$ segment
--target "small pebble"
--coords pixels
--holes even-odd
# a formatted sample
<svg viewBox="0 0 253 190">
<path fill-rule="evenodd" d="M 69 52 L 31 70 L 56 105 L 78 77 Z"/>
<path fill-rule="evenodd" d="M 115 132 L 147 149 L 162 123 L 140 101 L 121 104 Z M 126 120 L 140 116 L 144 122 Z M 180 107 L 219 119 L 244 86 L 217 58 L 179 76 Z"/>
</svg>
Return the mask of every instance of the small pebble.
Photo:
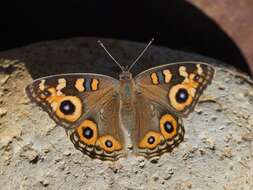
<svg viewBox="0 0 253 190">
<path fill-rule="evenodd" d="M 41 180 L 40 183 L 45 187 L 47 187 L 49 185 L 49 181 L 47 180 Z"/>
<path fill-rule="evenodd" d="M 192 188 L 192 182 L 188 181 L 187 184 L 187 188 L 190 189 Z"/>
<path fill-rule="evenodd" d="M 0 80 L 0 84 L 3 85 L 7 82 L 10 77 L 10 75 L 6 75 L 5 77 Z"/>
<path fill-rule="evenodd" d="M 208 148 L 211 150 L 215 150 L 215 144 L 213 139 L 212 138 L 208 138 L 204 137 L 206 138 L 202 138 L 202 142 L 207 145 L 207 149 Z"/>
<path fill-rule="evenodd" d="M 0 108 L 0 117 L 2 117 L 6 115 L 7 114 L 7 110 L 3 108 Z"/>
<path fill-rule="evenodd" d="M 159 157 L 154 157 L 150 159 L 150 162 L 154 164 L 158 163 L 159 159 Z"/>
<path fill-rule="evenodd" d="M 168 172 L 164 177 L 164 180 L 169 180 L 172 176 L 174 173 L 173 169 L 171 167 Z"/>
<path fill-rule="evenodd" d="M 205 150 L 201 149 L 199 149 L 199 152 L 201 156 L 205 155 L 206 154 Z"/>
<path fill-rule="evenodd" d="M 39 161 L 39 156 L 38 152 L 33 149 L 33 148 L 29 146 L 26 146 L 21 150 L 20 157 L 23 157 L 29 161 L 29 162 L 34 164 L 37 163 L 38 159 Z"/>
<path fill-rule="evenodd" d="M 225 147 L 223 151 L 224 156 L 228 158 L 231 158 L 232 156 L 232 149 L 227 147 Z"/>
<path fill-rule="evenodd" d="M 152 177 L 153 181 L 158 181 L 159 179 L 158 174 L 156 172 Z"/>
<path fill-rule="evenodd" d="M 211 118 L 211 122 L 212 120 L 213 122 L 217 120 L 217 117 L 216 116 L 212 116 Z"/>
<path fill-rule="evenodd" d="M 71 151 L 69 150 L 65 150 L 67 151 L 63 152 L 63 155 L 69 157 L 71 155 Z"/>
<path fill-rule="evenodd" d="M 242 140 L 247 141 L 253 141 L 253 132 L 249 132 L 242 135 Z"/>
<path fill-rule="evenodd" d="M 223 86 L 219 85 L 218 88 L 220 90 L 224 90 L 226 88 Z"/>
<path fill-rule="evenodd" d="M 234 164 L 235 163 L 231 162 L 229 164 L 229 169 L 232 170 L 234 169 Z"/>
<path fill-rule="evenodd" d="M 140 168 L 144 168 L 145 166 L 145 162 L 143 161 L 144 162 L 140 162 L 139 165 Z"/>
</svg>

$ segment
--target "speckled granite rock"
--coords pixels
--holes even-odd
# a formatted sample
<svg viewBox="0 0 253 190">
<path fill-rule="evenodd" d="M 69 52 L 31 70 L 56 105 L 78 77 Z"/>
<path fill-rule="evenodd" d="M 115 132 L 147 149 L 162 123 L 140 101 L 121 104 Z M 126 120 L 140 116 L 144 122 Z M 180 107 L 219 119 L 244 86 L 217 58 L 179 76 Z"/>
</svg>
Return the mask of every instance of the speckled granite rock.
<svg viewBox="0 0 253 190">
<path fill-rule="evenodd" d="M 212 84 L 205 92 L 195 110 L 188 118 L 184 119 L 184 124 L 186 132 L 184 141 L 171 153 L 165 154 L 156 160 L 147 160 L 141 157 L 131 158 L 124 158 L 114 163 L 91 159 L 75 149 L 73 145 L 66 137 L 65 131 L 61 127 L 56 127 L 53 121 L 46 114 L 33 104 L 30 103 L 24 92 L 24 88 L 35 78 L 51 74 L 73 72 L 93 72 L 106 74 L 117 77 L 119 70 L 97 44 L 95 38 L 77 38 L 64 40 L 38 43 L 25 47 L 0 53 L 0 116 L 0 187 L 6 189 L 129 189 L 175 189 L 179 190 L 188 189 L 224 189 L 228 190 L 237 189 L 253 189 L 253 82 L 245 75 L 215 60 L 196 55 L 175 51 L 160 47 L 152 46 L 150 49 L 135 67 L 134 74 L 149 67 L 175 61 L 190 60 L 200 60 L 208 62 L 216 66 L 216 75 Z M 145 44 L 113 40 L 103 40 L 115 57 L 119 59 L 122 64 L 129 64 L 138 54 Z"/>
</svg>

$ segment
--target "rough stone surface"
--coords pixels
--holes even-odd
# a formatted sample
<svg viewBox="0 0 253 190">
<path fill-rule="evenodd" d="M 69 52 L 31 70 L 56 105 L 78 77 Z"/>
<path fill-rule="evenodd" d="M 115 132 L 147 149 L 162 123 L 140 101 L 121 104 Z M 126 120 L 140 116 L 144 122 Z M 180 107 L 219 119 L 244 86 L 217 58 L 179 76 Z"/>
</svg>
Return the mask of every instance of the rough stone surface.
<svg viewBox="0 0 253 190">
<path fill-rule="evenodd" d="M 48 74 L 63 73 L 76 71 L 104 73 L 116 77 L 119 71 L 97 44 L 95 38 L 76 38 L 67 40 L 44 42 L 5 52 L 0 52 L 0 81 L 4 81 L 0 87 L 0 106 L 3 113 L 0 118 L 0 187 L 6 189 L 83 189 L 87 190 L 126 189 L 140 190 L 153 189 L 168 189 L 185 190 L 189 189 L 202 190 L 214 189 L 233 190 L 242 189 L 249 190 L 253 188 L 253 82 L 245 75 L 215 60 L 197 55 L 188 54 L 159 47 L 152 46 L 135 68 L 135 73 L 155 65 L 184 60 L 203 60 L 215 65 L 217 71 L 213 83 L 205 92 L 195 110 L 188 118 L 184 118 L 184 124 L 186 132 L 185 139 L 173 152 L 162 155 L 159 159 L 147 160 L 141 157 L 123 158 L 116 162 L 105 162 L 98 160 L 93 160 L 79 152 L 67 138 L 64 129 L 56 126 L 46 113 L 29 101 L 23 90 L 34 78 Z M 135 43 L 112 40 L 103 40 L 114 56 L 126 64 L 133 60 L 144 45 Z"/>
</svg>

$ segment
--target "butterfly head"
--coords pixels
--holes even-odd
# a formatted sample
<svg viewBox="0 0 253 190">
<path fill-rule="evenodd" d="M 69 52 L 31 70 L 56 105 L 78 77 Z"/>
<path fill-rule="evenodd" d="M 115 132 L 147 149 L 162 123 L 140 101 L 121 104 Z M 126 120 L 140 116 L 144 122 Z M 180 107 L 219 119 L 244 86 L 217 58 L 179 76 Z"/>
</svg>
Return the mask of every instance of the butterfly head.
<svg viewBox="0 0 253 190">
<path fill-rule="evenodd" d="M 124 81 L 123 80 L 125 81 L 132 80 L 132 75 L 130 71 L 125 70 L 124 69 L 120 75 L 119 74 L 120 81 Z"/>
</svg>

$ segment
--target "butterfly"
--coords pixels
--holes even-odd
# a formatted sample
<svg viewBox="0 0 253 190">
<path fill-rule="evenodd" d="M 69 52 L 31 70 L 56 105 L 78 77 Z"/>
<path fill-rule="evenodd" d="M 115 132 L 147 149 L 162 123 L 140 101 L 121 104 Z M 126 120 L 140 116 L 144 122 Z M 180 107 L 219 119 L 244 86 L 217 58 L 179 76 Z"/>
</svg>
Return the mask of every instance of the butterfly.
<svg viewBox="0 0 253 190">
<path fill-rule="evenodd" d="M 53 75 L 37 79 L 31 84 L 26 87 L 26 91 L 29 98 L 49 114 L 49 115 L 57 124 L 65 129 L 68 136 L 76 148 L 92 158 L 115 161 L 122 157 L 133 155 L 138 155 L 146 157 L 148 159 L 171 151 L 183 141 L 185 131 L 183 125 L 182 118 L 186 116 L 193 111 L 200 96 L 211 82 L 215 71 L 213 67 L 207 63 L 190 61 L 184 62 L 179 62 L 157 66 L 142 72 L 134 77 L 132 75 L 130 71 L 135 64 L 142 56 L 154 39 L 152 39 L 141 53 L 130 66 L 126 67 L 119 64 L 106 48 L 99 40 L 100 45 L 120 68 L 122 72 L 119 76 L 119 80 L 105 75 L 89 73 L 77 73 Z"/>
</svg>

